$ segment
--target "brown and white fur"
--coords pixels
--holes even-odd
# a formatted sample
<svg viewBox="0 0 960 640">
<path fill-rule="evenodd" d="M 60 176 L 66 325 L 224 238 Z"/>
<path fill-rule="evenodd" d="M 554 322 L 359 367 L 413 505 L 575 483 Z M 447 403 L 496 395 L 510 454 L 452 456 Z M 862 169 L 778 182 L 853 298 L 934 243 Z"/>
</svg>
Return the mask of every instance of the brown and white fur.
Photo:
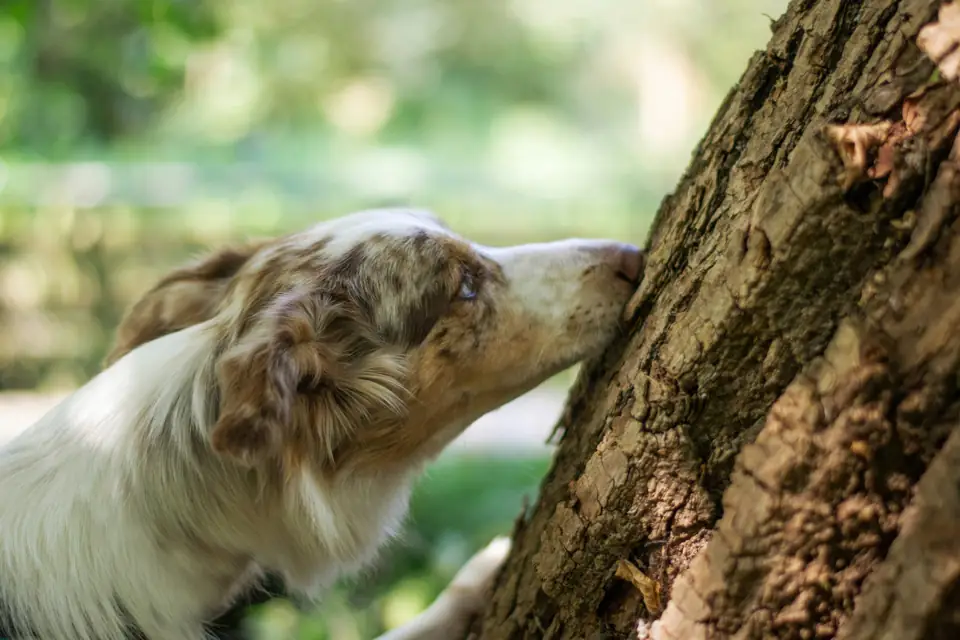
<svg viewBox="0 0 960 640">
<path fill-rule="evenodd" d="M 131 621 L 149 640 L 189 640 L 204 637 L 203 626 L 264 570 L 279 572 L 291 590 L 315 597 L 340 576 L 366 565 L 401 524 L 413 482 L 424 465 L 474 420 L 603 347 L 618 330 L 621 311 L 641 272 L 642 256 L 635 247 L 614 242 L 577 240 L 506 248 L 481 247 L 461 239 L 430 214 L 411 210 L 365 211 L 214 257 L 173 274 L 146 295 L 128 316 L 109 367 L 0 449 L 0 600 L 12 622 L 44 639 L 108 640 L 123 638 Z M 471 562 L 433 608 L 390 638 L 454 638 L 461 635 L 479 590 L 507 551 L 501 540 Z"/>
</svg>

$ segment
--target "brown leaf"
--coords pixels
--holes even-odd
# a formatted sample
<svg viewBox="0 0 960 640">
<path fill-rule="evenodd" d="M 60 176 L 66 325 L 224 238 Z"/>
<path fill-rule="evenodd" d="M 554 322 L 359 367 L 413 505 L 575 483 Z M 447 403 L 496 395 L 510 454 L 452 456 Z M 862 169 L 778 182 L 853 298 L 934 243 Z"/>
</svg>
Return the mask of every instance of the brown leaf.
<svg viewBox="0 0 960 640">
<path fill-rule="evenodd" d="M 877 159 L 875 164 L 868 174 L 872 179 L 880 179 L 889 175 L 894 169 L 895 156 L 894 145 L 890 144 L 886 144 L 881 146 L 877 153 Z"/>
<path fill-rule="evenodd" d="M 843 181 L 843 188 L 848 189 L 859 180 L 865 177 L 871 177 L 868 173 L 871 151 L 886 142 L 892 125 L 889 121 L 872 124 L 862 124 L 830 125 L 826 127 L 826 134 L 833 143 L 843 162 L 846 170 L 846 174 Z"/>
<path fill-rule="evenodd" d="M 922 94 L 916 97 L 910 96 L 903 102 L 902 113 L 903 121 L 909 134 L 914 135 L 922 131 L 927 122 L 927 115 L 920 105 Z"/>
<path fill-rule="evenodd" d="M 888 129 L 884 143 L 877 149 L 873 166 L 868 170 L 867 175 L 873 179 L 880 179 L 889 176 L 895 168 L 896 152 L 897 145 L 913 134 L 908 124 L 904 122 L 896 122 Z M 895 180 L 895 176 L 890 179 Z"/>
<path fill-rule="evenodd" d="M 948 2 L 941 5 L 938 15 L 938 21 L 927 24 L 920 31 L 917 38 L 917 46 L 936 63 L 943 77 L 949 80 L 956 80 L 960 75 L 960 5 L 954 2 Z"/>
<path fill-rule="evenodd" d="M 659 583 L 645 574 L 631 562 L 627 560 L 620 559 L 617 563 L 615 573 L 616 577 L 629 582 L 640 592 L 645 606 L 648 611 L 653 614 L 660 614 L 661 606 L 661 587 Z"/>
</svg>

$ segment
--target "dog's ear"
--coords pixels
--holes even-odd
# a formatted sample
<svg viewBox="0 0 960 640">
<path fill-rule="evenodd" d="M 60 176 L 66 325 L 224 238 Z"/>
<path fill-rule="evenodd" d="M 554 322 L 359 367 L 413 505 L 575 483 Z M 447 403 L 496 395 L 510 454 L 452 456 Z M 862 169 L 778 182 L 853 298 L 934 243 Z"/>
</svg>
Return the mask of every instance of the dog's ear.
<svg viewBox="0 0 960 640">
<path fill-rule="evenodd" d="M 262 240 L 219 250 L 167 275 L 128 309 L 118 328 L 113 347 L 105 360 L 105 365 L 109 366 L 128 352 L 145 343 L 168 334 L 205 321 L 213 317 L 225 296 L 230 281 L 238 271 L 267 241 Z"/>
<path fill-rule="evenodd" d="M 226 349 L 217 364 L 220 399 L 220 415 L 210 434 L 213 449 L 250 467 L 267 461 L 322 457 L 330 465 L 335 464 L 336 450 L 351 436 L 355 427 L 397 419 L 406 411 L 405 359 L 400 351 L 383 343 L 355 307 L 321 293 L 298 290 L 282 295 L 261 312 L 236 343 Z"/>
</svg>

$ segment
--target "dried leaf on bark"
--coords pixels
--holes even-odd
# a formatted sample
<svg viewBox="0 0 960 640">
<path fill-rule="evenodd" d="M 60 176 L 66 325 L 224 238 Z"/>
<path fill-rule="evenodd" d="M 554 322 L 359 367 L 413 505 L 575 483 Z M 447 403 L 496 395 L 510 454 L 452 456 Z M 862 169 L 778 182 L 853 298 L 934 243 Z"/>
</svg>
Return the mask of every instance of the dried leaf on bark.
<svg viewBox="0 0 960 640">
<path fill-rule="evenodd" d="M 844 190 L 863 180 L 875 180 L 888 179 L 882 195 L 886 198 L 891 197 L 901 182 L 897 164 L 903 142 L 922 132 L 931 124 L 923 100 L 927 89 L 921 89 L 905 99 L 902 106 L 902 119 L 896 122 L 886 121 L 869 124 L 845 124 L 827 126 L 826 132 L 841 158 L 845 168 L 842 184 Z M 956 120 L 960 114 L 952 114 L 941 124 L 950 128 L 956 128 Z"/>
<path fill-rule="evenodd" d="M 933 22 L 922 28 L 917 37 L 917 46 L 936 63 L 943 77 L 949 80 L 956 80 L 960 75 L 960 4 L 953 2 L 942 4 L 939 10 L 937 22 Z"/>
<path fill-rule="evenodd" d="M 843 162 L 845 169 L 845 175 L 842 182 L 843 188 L 847 189 L 866 177 L 873 177 L 869 172 L 872 165 L 873 151 L 886 142 L 893 125 L 889 121 L 871 124 L 855 124 L 831 125 L 826 128 L 827 135 L 833 143 Z"/>
<path fill-rule="evenodd" d="M 661 607 L 661 599 L 660 597 L 661 587 L 659 583 L 645 574 L 631 562 L 621 559 L 617 564 L 615 573 L 616 577 L 629 582 L 640 592 L 644 602 L 644 605 L 650 613 L 655 614 L 660 613 Z"/>
</svg>

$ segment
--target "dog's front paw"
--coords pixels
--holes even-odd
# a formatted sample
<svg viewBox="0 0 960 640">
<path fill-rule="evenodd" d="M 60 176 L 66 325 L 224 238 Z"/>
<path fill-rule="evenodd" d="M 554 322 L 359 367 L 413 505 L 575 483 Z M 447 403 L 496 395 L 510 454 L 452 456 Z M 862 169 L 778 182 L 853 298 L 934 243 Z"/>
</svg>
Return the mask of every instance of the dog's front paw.
<svg viewBox="0 0 960 640">
<path fill-rule="evenodd" d="M 487 592 L 493 585 L 496 575 L 510 551 L 512 544 L 510 538 L 501 536 L 492 540 L 489 544 L 474 555 L 458 572 L 447 587 L 448 595 L 458 601 L 458 608 L 471 614 L 478 613 L 482 610 Z"/>
<path fill-rule="evenodd" d="M 486 601 L 485 597 L 511 548 L 511 540 L 505 537 L 497 537 L 484 548 L 475 554 L 460 570 L 434 603 L 415 619 L 381 636 L 377 640 L 453 640 L 464 637 L 472 618 L 482 612 Z"/>
</svg>

